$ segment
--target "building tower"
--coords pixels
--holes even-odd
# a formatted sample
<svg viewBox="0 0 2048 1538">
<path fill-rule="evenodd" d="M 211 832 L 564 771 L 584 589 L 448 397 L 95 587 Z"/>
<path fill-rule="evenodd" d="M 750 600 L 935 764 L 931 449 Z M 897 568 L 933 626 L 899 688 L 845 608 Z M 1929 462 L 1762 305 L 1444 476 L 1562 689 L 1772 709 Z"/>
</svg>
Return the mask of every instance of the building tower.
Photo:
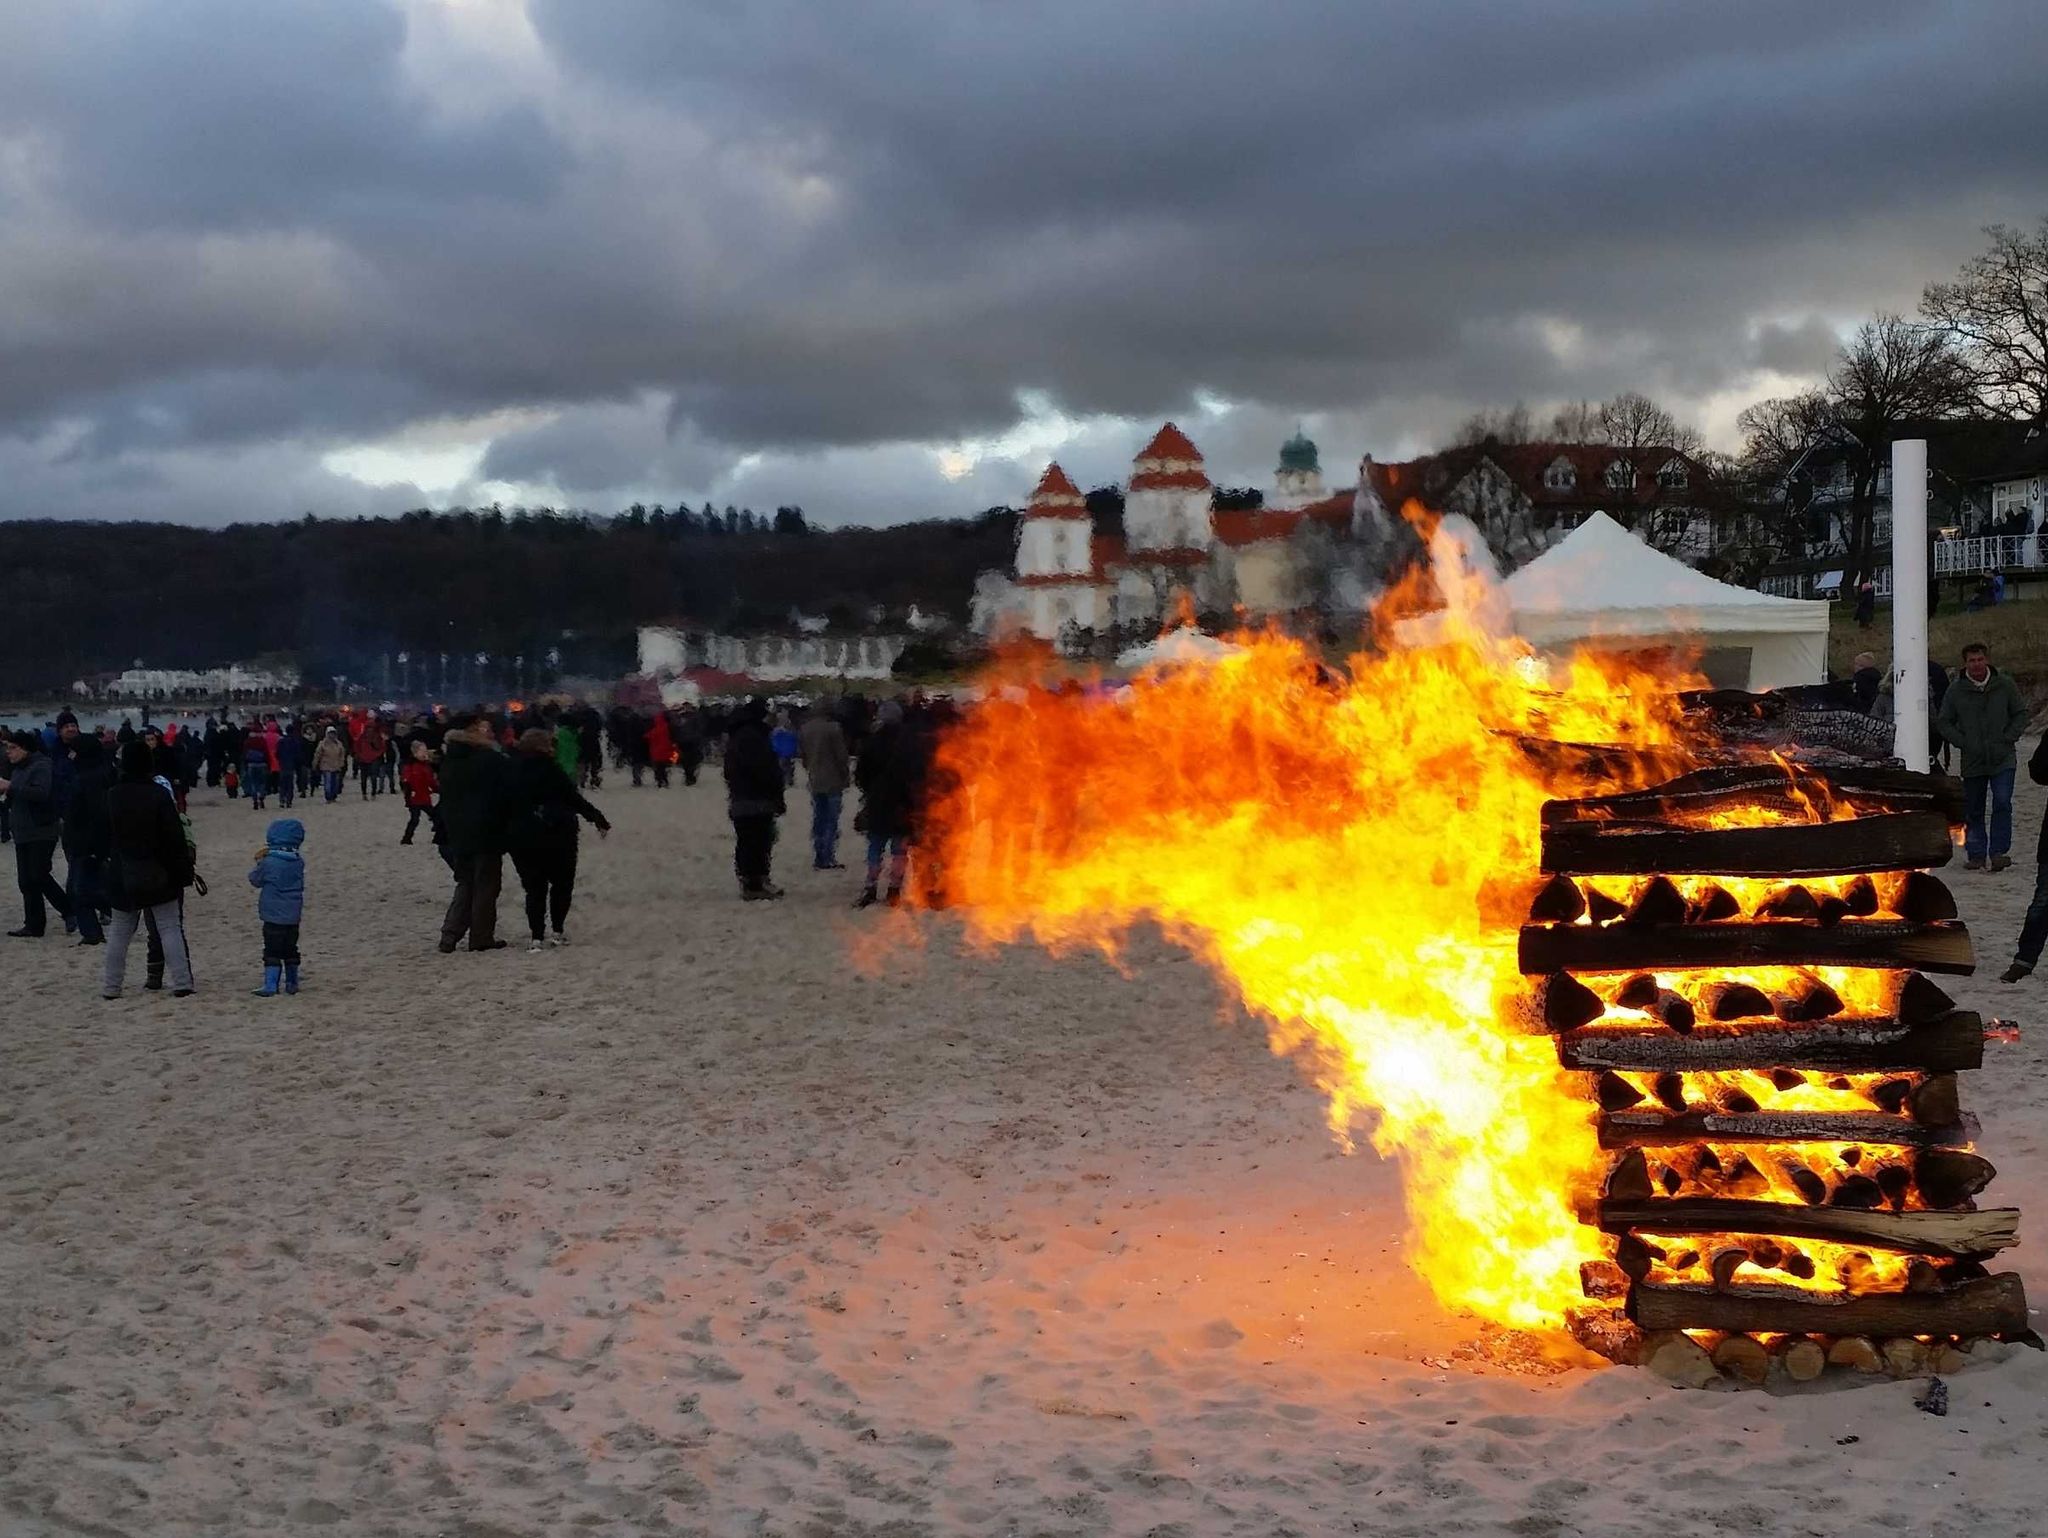
<svg viewBox="0 0 2048 1538">
<path fill-rule="evenodd" d="M 1202 603 L 1202 578 L 1210 565 L 1215 536 L 1212 515 L 1213 490 L 1198 450 L 1176 426 L 1168 422 L 1137 455 L 1126 495 L 1123 520 L 1126 543 L 1125 563 L 1117 578 L 1116 619 L 1119 625 L 1152 623 L 1167 615 L 1182 594 Z"/>
<path fill-rule="evenodd" d="M 1081 493 L 1057 463 L 1048 465 L 1030 499 L 1019 525 L 1015 566 L 1017 584 L 1023 598 L 1026 626 L 1033 634 L 1054 641 L 1068 623 L 1091 630 L 1102 622 L 1096 574 L 1093 569 L 1091 518 Z"/>
<path fill-rule="evenodd" d="M 1317 445 L 1298 428 L 1296 433 L 1281 446 L 1273 493 L 1266 499 L 1266 507 L 1281 510 L 1292 510 L 1322 500 L 1326 492 L 1320 469 Z"/>
</svg>

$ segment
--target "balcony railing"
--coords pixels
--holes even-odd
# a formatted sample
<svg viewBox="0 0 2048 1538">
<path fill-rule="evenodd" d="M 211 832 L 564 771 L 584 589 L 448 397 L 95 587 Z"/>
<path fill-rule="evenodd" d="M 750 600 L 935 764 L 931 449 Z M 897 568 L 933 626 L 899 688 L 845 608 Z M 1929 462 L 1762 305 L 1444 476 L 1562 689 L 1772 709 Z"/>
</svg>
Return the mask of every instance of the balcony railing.
<svg viewBox="0 0 2048 1538">
<path fill-rule="evenodd" d="M 1997 570 L 2031 570 L 2048 569 L 2048 535 L 2030 534 L 1974 537 L 1936 540 L 1932 546 L 1932 574 L 1936 576 L 1962 575 Z"/>
</svg>

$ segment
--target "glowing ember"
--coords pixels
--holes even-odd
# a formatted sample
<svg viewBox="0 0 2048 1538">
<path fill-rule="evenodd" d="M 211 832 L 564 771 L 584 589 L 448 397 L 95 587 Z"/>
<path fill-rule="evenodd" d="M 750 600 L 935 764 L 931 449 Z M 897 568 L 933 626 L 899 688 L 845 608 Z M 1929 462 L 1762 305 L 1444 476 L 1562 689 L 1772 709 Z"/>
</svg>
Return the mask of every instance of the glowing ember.
<svg viewBox="0 0 2048 1538">
<path fill-rule="evenodd" d="M 1145 678 L 1117 701 L 1013 681 L 997 689 L 941 746 L 942 796 L 925 840 L 945 871 L 945 892 L 982 938 L 1113 949 L 1130 926 L 1148 920 L 1206 960 L 1268 1024 L 1273 1049 L 1297 1056 L 1329 1098 L 1329 1122 L 1341 1139 L 1362 1129 L 1381 1153 L 1399 1158 L 1408 1195 L 1411 1261 L 1444 1301 L 1513 1327 L 1559 1335 L 1566 1308 L 1582 1300 L 1578 1267 L 1609 1247 L 1576 1213 L 1604 1171 L 1589 1104 L 1545 1035 L 1522 1033 L 1513 904 L 1500 901 L 1502 883 L 1524 899 L 1538 863 L 1539 807 L 1546 796 L 1638 788 L 1613 778 L 1575 783 L 1535 763 L 1520 737 L 1674 749 L 1648 778 L 1685 768 L 1671 681 L 1613 671 L 1589 656 L 1552 669 L 1541 691 L 1526 648 L 1493 639 L 1463 617 L 1484 595 L 1440 564 L 1435 583 L 1453 603 L 1439 646 L 1361 653 L 1334 679 L 1300 643 L 1277 637 L 1237 637 L 1244 651 L 1218 663 Z"/>
</svg>

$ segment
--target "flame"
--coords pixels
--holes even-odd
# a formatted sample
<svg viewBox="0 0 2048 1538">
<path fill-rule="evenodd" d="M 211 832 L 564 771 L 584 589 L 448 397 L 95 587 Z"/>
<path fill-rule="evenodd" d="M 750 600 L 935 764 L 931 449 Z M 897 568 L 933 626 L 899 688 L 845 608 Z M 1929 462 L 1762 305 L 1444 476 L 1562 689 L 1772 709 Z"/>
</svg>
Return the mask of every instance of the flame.
<svg viewBox="0 0 2048 1538">
<path fill-rule="evenodd" d="M 1364 649 L 1337 676 L 1305 645 L 1276 634 L 1236 636 L 1240 652 L 1211 664 L 1144 676 L 1118 698 L 1007 675 L 939 746 L 937 793 L 921 843 L 944 871 L 945 894 L 980 940 L 1115 951 L 1130 928 L 1147 920 L 1208 963 L 1266 1024 L 1273 1050 L 1297 1057 L 1328 1098 L 1328 1124 L 1346 1147 L 1357 1130 L 1401 1165 L 1408 1200 L 1410 1260 L 1443 1301 L 1504 1325 L 1560 1337 L 1566 1308 L 1582 1301 L 1577 1267 L 1608 1247 L 1575 1210 L 1605 1171 L 1581 1077 L 1561 1070 L 1550 1038 L 1521 1033 L 1514 927 L 1486 902 L 1491 881 L 1523 882 L 1538 869 L 1539 807 L 1548 795 L 1638 788 L 1615 778 L 1583 779 L 1527 750 L 1527 738 L 1672 750 L 1668 760 L 1641 759 L 1645 784 L 1687 767 L 1673 682 L 1586 654 L 1537 670 L 1528 648 L 1459 618 L 1480 595 L 1438 566 L 1437 589 L 1452 601 L 1446 638 L 1425 649 Z"/>
</svg>

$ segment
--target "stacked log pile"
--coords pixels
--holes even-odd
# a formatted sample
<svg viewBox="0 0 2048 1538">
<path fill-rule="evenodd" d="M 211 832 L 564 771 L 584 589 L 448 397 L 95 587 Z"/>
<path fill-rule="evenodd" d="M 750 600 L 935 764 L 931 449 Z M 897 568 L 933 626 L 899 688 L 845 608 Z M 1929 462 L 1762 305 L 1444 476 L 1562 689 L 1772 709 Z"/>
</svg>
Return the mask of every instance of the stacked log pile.
<svg viewBox="0 0 2048 1538">
<path fill-rule="evenodd" d="M 1927 868 L 1946 864 L 1962 806 L 1955 780 L 1862 765 L 1824 770 L 1753 764 L 1702 770 L 1641 792 L 1547 803 L 1542 819 L 1543 886 L 1520 933 L 1520 962 L 1563 1065 L 1581 1075 L 1608 1159 L 1601 1189 L 1582 1215 L 1606 1235 L 1611 1259 L 1583 1268 L 1587 1304 L 1571 1320 L 1581 1341 L 1613 1359 L 1646 1364 L 1680 1381 L 1810 1379 L 1832 1366 L 1899 1375 L 1954 1368 L 1978 1340 L 2035 1340 L 2019 1278 L 1987 1267 L 2017 1236 L 2018 1212 L 1976 1203 L 1996 1172 L 1972 1147 L 1977 1127 L 1963 1109 L 1957 1075 L 1982 1066 L 1985 1030 L 1929 976 L 1970 972 L 1975 958 L 1951 893 Z"/>
</svg>

